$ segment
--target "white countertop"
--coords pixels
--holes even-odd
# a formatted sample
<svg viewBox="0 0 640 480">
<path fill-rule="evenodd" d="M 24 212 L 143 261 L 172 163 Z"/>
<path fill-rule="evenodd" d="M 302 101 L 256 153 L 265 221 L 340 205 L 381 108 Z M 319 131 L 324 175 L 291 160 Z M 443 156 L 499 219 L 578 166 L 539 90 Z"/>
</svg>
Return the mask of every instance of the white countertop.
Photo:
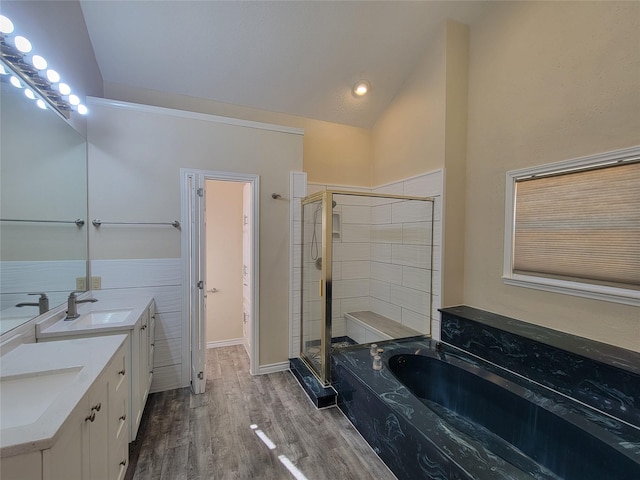
<svg viewBox="0 0 640 480">
<path fill-rule="evenodd" d="M 24 387 L 27 392 L 33 389 L 28 379 L 35 378 L 41 383 L 44 377 L 49 383 L 48 387 L 55 390 L 56 382 L 64 382 L 64 387 L 55 393 L 53 401 L 45 407 L 42 414 L 34 414 L 37 409 L 29 411 L 30 407 L 21 405 L 21 411 L 10 410 L 11 403 L 9 383 L 6 383 L 6 401 L 2 403 L 2 387 L 0 387 L 0 456 L 5 457 L 50 448 L 54 443 L 61 427 L 74 410 L 103 371 L 127 337 L 126 335 L 111 335 L 100 337 L 63 340 L 55 342 L 22 344 L 1 357 L 0 362 L 0 377 L 3 382 L 19 382 L 23 379 L 27 379 Z M 39 401 L 36 395 L 25 393 L 29 401 L 24 405 Z M 13 395 L 22 393 L 14 388 Z"/>
<path fill-rule="evenodd" d="M 44 319 L 36 324 L 36 338 L 66 337 L 76 335 L 111 333 L 133 329 L 137 321 L 153 300 L 151 297 L 141 296 L 128 296 L 124 298 L 113 298 L 106 294 L 99 291 L 92 291 L 88 296 L 84 294 L 82 298 L 90 297 L 99 300 L 94 303 L 81 303 L 77 305 L 80 318 L 71 320 L 64 320 L 64 314 L 55 315 Z M 82 315 L 93 312 L 123 311 L 124 310 L 131 311 L 125 320 L 115 323 L 110 323 L 91 325 L 84 324 L 81 320 Z"/>
</svg>

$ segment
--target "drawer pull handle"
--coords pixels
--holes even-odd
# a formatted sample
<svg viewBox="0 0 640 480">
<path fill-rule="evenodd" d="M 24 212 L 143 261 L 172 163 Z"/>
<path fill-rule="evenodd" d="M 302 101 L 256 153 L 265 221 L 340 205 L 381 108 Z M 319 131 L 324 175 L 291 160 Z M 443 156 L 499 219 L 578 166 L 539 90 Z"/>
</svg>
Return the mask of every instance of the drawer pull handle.
<svg viewBox="0 0 640 480">
<path fill-rule="evenodd" d="M 147 325 L 142 325 L 141 328 L 141 330 L 145 330 L 147 327 Z"/>
<path fill-rule="evenodd" d="M 120 418 L 119 416 L 119 420 L 124 421 L 126 420 L 126 414 L 123 414 Z"/>
<path fill-rule="evenodd" d="M 121 467 L 122 466 L 126 466 L 127 462 L 126 459 L 120 462 Z"/>
<path fill-rule="evenodd" d="M 124 369 L 123 369 L 119 371 L 118 374 L 124 376 L 126 374 L 126 370 Z"/>
<path fill-rule="evenodd" d="M 94 410 L 98 412 L 101 410 L 101 403 L 96 404 L 93 408 L 92 406 L 91 411 L 95 411 Z"/>
<path fill-rule="evenodd" d="M 155 343 L 151 343 L 151 346 L 154 347 L 155 345 Z"/>
<path fill-rule="evenodd" d="M 95 412 L 92 412 L 91 415 L 86 417 L 85 420 L 86 421 L 94 422 L 95 420 Z"/>
</svg>

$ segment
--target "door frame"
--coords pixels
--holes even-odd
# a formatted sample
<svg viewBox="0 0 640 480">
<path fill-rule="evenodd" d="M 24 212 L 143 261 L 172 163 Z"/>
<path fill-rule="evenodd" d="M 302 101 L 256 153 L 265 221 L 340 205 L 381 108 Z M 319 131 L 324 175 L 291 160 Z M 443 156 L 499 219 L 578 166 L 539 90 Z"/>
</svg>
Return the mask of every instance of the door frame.
<svg viewBox="0 0 640 480">
<path fill-rule="evenodd" d="M 193 360 L 191 354 L 193 340 L 190 334 L 194 331 L 199 332 L 196 340 L 202 345 L 206 343 L 204 324 L 207 320 L 203 314 L 199 320 L 191 315 L 192 307 L 191 284 L 190 273 L 194 268 L 198 269 L 197 258 L 191 257 L 191 243 L 195 234 L 204 229 L 204 225 L 194 225 L 192 221 L 203 221 L 203 215 L 191 215 L 189 208 L 191 195 L 195 195 L 189 185 L 192 180 L 194 188 L 204 188 L 206 180 L 229 181 L 250 184 L 251 212 L 251 217 L 250 221 L 251 231 L 250 247 L 251 251 L 251 310 L 249 322 L 251 344 L 249 354 L 251 375 L 257 375 L 259 371 L 259 282 L 260 275 L 259 266 L 259 234 L 260 214 L 259 210 L 260 186 L 260 176 L 255 174 L 181 168 L 181 224 L 184 231 L 182 236 L 181 247 L 182 268 L 183 272 L 182 297 L 182 310 L 183 326 L 182 330 L 183 360 L 183 385 L 193 385 L 192 370 Z M 203 368 L 206 363 L 206 348 L 200 354 L 200 361 Z M 206 245 L 200 245 L 201 250 L 206 249 Z"/>
</svg>

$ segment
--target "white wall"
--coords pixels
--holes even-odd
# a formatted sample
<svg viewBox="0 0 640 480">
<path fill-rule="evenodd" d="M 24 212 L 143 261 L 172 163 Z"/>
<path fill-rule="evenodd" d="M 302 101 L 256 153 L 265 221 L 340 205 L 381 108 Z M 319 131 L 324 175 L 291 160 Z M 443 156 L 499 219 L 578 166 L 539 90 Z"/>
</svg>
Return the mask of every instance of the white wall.
<svg viewBox="0 0 640 480">
<path fill-rule="evenodd" d="M 88 131 L 89 153 L 89 216 L 107 221 L 169 222 L 180 218 L 180 168 L 260 174 L 260 319 L 259 332 L 260 366 L 286 361 L 288 355 L 289 283 L 289 202 L 272 200 L 271 193 L 287 193 L 289 185 L 289 172 L 302 169 L 302 132 L 295 129 L 282 129 L 244 122 L 236 122 L 218 117 L 93 99 L 90 105 L 92 111 Z M 92 226 L 90 241 L 92 262 L 118 262 L 123 272 L 134 269 L 138 260 L 161 264 L 180 262 L 182 231 L 169 226 L 103 226 L 98 229 Z M 158 295 L 168 297 L 167 301 L 157 297 L 159 316 L 165 318 L 164 330 L 171 338 L 163 338 L 172 345 L 180 345 L 181 349 L 167 348 L 172 358 L 165 361 L 165 372 L 168 377 L 156 376 L 165 388 L 173 388 L 189 384 L 189 353 L 188 322 L 170 299 L 182 287 L 174 285 L 176 272 L 172 270 Z M 160 288 L 150 268 L 141 288 Z M 162 303 L 170 310 L 163 310 Z"/>
</svg>

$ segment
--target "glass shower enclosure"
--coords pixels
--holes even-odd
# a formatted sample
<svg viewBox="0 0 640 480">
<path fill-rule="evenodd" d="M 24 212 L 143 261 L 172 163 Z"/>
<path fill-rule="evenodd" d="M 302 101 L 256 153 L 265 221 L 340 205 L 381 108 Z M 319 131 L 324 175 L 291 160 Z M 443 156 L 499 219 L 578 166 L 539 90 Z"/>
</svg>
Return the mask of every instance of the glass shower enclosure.
<svg viewBox="0 0 640 480">
<path fill-rule="evenodd" d="M 332 348 L 421 335 L 430 335 L 432 310 L 434 198 L 329 190 L 308 196 L 302 200 L 301 315 L 300 357 L 324 386 L 328 386 L 331 380 L 330 359 Z"/>
</svg>

